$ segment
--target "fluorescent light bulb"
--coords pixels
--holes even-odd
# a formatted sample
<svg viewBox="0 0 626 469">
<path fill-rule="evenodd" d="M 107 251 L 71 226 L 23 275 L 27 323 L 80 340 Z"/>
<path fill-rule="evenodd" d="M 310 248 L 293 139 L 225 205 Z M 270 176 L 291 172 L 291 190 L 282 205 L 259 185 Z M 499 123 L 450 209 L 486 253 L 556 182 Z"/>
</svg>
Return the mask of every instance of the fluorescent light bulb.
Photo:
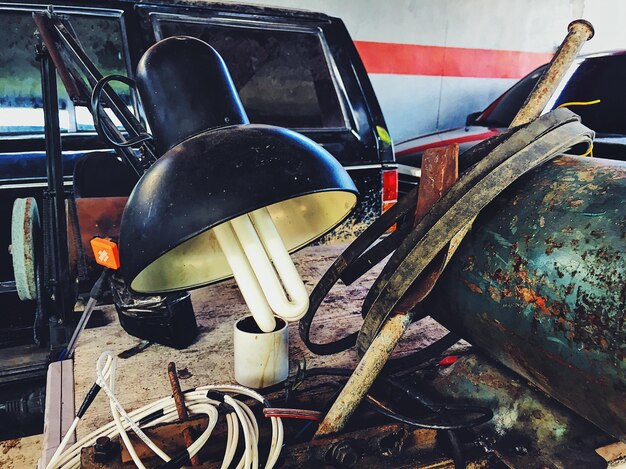
<svg viewBox="0 0 626 469">
<path fill-rule="evenodd" d="M 287 321 L 294 321 L 299 319 L 306 313 L 309 303 L 308 293 L 274 224 L 266 208 L 263 208 L 214 227 L 214 232 L 230 266 L 243 297 L 260 329 L 264 332 L 272 332 L 276 326 L 274 314 Z"/>
</svg>

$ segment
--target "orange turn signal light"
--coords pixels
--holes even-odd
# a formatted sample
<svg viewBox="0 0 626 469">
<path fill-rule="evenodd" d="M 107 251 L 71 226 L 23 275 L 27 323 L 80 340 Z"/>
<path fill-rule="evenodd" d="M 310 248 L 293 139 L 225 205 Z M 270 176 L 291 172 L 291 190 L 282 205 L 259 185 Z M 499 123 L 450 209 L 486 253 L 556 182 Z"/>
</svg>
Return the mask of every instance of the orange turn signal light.
<svg viewBox="0 0 626 469">
<path fill-rule="evenodd" d="M 118 247 L 116 243 L 108 239 L 96 237 L 90 240 L 90 242 L 96 262 L 105 267 L 115 270 L 119 269 L 120 265 L 119 254 Z"/>
</svg>

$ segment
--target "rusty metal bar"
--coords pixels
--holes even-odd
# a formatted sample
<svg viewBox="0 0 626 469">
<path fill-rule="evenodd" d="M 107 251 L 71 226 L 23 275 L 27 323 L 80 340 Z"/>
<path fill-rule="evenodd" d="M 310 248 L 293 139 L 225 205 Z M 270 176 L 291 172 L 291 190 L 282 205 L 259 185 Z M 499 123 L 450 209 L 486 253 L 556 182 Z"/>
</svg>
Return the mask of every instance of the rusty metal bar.
<svg viewBox="0 0 626 469">
<path fill-rule="evenodd" d="M 179 419 L 184 419 L 188 418 L 188 414 L 177 373 L 175 363 L 171 361 L 168 365 L 168 376 Z M 182 432 L 186 447 L 189 447 L 192 445 L 194 441 L 189 427 L 185 427 Z M 200 462 L 197 454 L 190 458 L 192 466 L 199 466 Z"/>
<path fill-rule="evenodd" d="M 391 317 L 367 350 L 328 413 L 318 428 L 315 438 L 336 433 L 342 430 L 345 425 L 367 393 L 385 365 L 396 345 L 412 321 L 412 314 L 408 312 L 400 312 Z"/>
<path fill-rule="evenodd" d="M 426 278 L 408 292 L 408 298 L 402 302 L 391 318 L 386 322 L 378 336 L 373 340 L 351 377 L 319 427 L 315 437 L 336 433 L 342 429 L 365 395 L 389 358 L 393 350 L 411 322 L 409 307 L 416 299 L 420 300 L 422 291 L 429 292 L 441 271 L 430 272 Z M 576 20 L 568 25 L 568 34 L 558 49 L 549 66 L 514 119 L 510 128 L 527 123 L 539 117 L 569 67 L 579 52 L 583 44 L 594 35 L 593 25 L 584 20 Z M 433 172 L 428 182 L 432 189 L 443 191 L 447 182 L 444 176 L 444 164 L 437 169 L 442 173 Z M 455 238 L 454 246 L 449 246 L 448 250 L 455 250 L 458 244 L 472 224 L 468 224 Z M 420 199 L 424 202 L 424 197 L 420 188 L 417 211 L 418 215 Z M 437 196 L 429 198 L 429 206 L 437 200 Z M 434 260 L 433 264 L 439 264 L 440 260 Z M 439 148 L 434 150 L 447 150 Z"/>
<path fill-rule="evenodd" d="M 338 432 L 342 429 L 367 393 L 389 359 L 395 347 L 413 320 L 413 306 L 418 303 L 431 291 L 443 269 L 447 255 L 445 250 L 431 264 L 419 281 L 415 283 L 366 351 L 339 396 L 318 428 L 315 438 Z M 423 182 L 420 186 L 415 213 L 416 224 L 458 179 L 458 145 L 454 144 L 447 147 L 427 149 L 423 157 L 422 172 Z"/>
<path fill-rule="evenodd" d="M 571 22 L 568 26 L 568 33 L 553 57 L 548 68 L 544 73 L 511 123 L 509 127 L 514 127 L 525 124 L 539 117 L 557 88 L 563 77 L 577 56 L 585 42 L 593 37 L 594 31 L 592 24 L 585 20 L 579 19 Z"/>
</svg>

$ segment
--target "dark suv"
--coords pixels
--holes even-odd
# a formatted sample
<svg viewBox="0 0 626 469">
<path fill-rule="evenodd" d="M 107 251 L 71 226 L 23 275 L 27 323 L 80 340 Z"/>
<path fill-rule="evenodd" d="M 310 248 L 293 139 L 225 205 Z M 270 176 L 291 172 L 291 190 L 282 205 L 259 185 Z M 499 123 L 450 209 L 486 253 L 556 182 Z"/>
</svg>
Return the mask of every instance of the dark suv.
<svg viewBox="0 0 626 469">
<path fill-rule="evenodd" d="M 623 85 L 626 81 L 626 51 L 619 51 L 585 56 L 578 58 L 569 70 L 560 86 L 546 107 L 545 112 L 560 106 L 566 105 L 574 112 L 580 115 L 584 124 L 596 132 L 592 156 L 611 159 L 624 159 L 623 146 L 626 142 L 626 90 Z M 544 65 L 523 78 L 481 112 L 477 112 L 469 115 L 465 127 L 440 131 L 401 142 L 396 144 L 396 156 L 399 167 L 400 192 L 404 194 L 417 184 L 419 179 L 422 153 L 425 149 L 458 142 L 461 152 L 507 128 L 548 65 Z"/>
<path fill-rule="evenodd" d="M 381 214 L 384 203 L 393 203 L 397 196 L 397 177 L 392 146 L 381 111 L 365 69 L 342 21 L 322 14 L 282 9 L 189 1 L 86 1 L 62 2 L 52 5 L 54 13 L 66 16 L 86 53 L 104 75 L 117 74 L 133 77 L 137 62 L 147 48 L 162 38 L 183 35 L 197 37 L 211 44 L 224 58 L 251 122 L 290 127 L 322 145 L 342 163 L 353 179 L 361 195 L 357 208 L 350 218 L 323 239 L 350 239 Z M 9 246 L 11 242 L 10 223 L 13 200 L 19 197 L 34 196 L 40 202 L 46 183 L 44 124 L 40 69 L 35 57 L 35 48 L 39 41 L 31 13 L 48 9 L 50 4 L 11 3 L 0 3 L 0 122 L 0 215 L 4 221 L 0 229 L 0 362 L 0 398 L 3 385 L 43 377 L 49 352 L 44 342 L 40 348 L 33 345 L 34 304 L 19 301 L 15 292 Z M 98 150 L 113 153 L 96 134 L 90 111 L 86 107 L 73 104 L 60 81 L 58 86 L 65 183 L 71 189 L 74 165 L 83 155 Z M 142 110 L 135 91 L 123 85 L 113 85 L 125 104 L 142 120 Z"/>
</svg>

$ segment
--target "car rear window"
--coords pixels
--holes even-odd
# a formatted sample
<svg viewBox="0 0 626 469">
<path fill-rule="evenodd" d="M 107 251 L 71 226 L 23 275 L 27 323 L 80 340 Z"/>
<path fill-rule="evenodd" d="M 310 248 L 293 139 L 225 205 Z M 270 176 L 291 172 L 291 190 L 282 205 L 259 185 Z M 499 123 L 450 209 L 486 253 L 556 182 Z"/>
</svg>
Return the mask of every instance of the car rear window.
<svg viewBox="0 0 626 469">
<path fill-rule="evenodd" d="M 44 133 L 44 117 L 41 85 L 40 66 L 35 57 L 35 48 L 39 41 L 36 34 L 36 27 L 32 17 L 32 11 L 0 8 L 0 44 L 4 44 L 0 51 L 0 129 L 0 135 Z M 104 75 L 113 74 L 128 75 L 124 53 L 124 45 L 120 16 L 115 12 L 110 15 L 89 15 L 71 14 L 71 24 L 86 52 Z M 58 84 L 59 108 L 59 119 L 62 132 L 81 132 L 94 130 L 93 120 L 88 109 L 83 106 L 75 106 L 69 98 L 63 85 L 59 79 Z M 112 84 L 124 101 L 131 107 L 131 98 L 129 89 L 124 85 Z"/>
<path fill-rule="evenodd" d="M 230 24 L 212 23 L 208 20 L 190 19 L 160 15 L 154 17 L 157 39 L 180 35 L 193 36 L 205 41 L 215 48 L 223 58 L 229 69 L 251 122 L 301 129 L 336 128 L 346 128 L 346 123 L 322 38 L 315 30 L 295 31 L 272 28 L 268 29 Z"/>
<path fill-rule="evenodd" d="M 546 67 L 542 66 L 519 81 L 495 102 L 478 118 L 476 122 L 485 126 L 500 127 L 508 127 L 528 96 L 535 86 Z"/>
</svg>

